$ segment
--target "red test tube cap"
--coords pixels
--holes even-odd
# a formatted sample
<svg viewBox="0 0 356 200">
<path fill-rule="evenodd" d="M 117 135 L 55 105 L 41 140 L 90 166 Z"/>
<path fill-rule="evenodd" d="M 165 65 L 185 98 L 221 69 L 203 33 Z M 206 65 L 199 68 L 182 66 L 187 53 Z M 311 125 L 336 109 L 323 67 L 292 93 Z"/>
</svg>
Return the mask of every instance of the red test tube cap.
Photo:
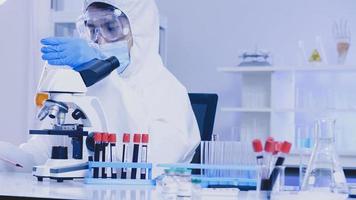
<svg viewBox="0 0 356 200">
<path fill-rule="evenodd" d="M 125 143 L 129 143 L 130 141 L 130 134 L 128 133 L 124 133 L 123 136 L 123 142 Z"/>
<path fill-rule="evenodd" d="M 274 141 L 274 152 L 273 153 L 274 155 L 279 153 L 280 152 L 282 143 L 277 141 Z"/>
<path fill-rule="evenodd" d="M 286 141 L 284 141 L 281 146 L 281 152 L 286 153 L 284 154 L 289 154 L 289 153 L 291 149 L 292 144 Z"/>
<path fill-rule="evenodd" d="M 113 133 L 109 135 L 109 142 L 112 143 L 116 143 L 117 138 L 116 140 L 116 135 L 117 134 Z"/>
<path fill-rule="evenodd" d="M 142 143 L 146 143 L 146 145 L 149 141 L 149 134 L 142 134 Z"/>
<path fill-rule="evenodd" d="M 101 142 L 102 140 L 102 134 L 97 132 L 95 133 L 94 134 L 94 141 L 97 142 Z"/>
<path fill-rule="evenodd" d="M 269 153 L 272 153 L 274 150 L 274 141 L 268 140 L 267 140 L 265 144 L 265 146 L 264 150 Z"/>
<path fill-rule="evenodd" d="M 102 133 L 102 141 L 105 142 L 109 142 L 109 134 L 107 133 Z"/>
<path fill-rule="evenodd" d="M 133 138 L 134 143 L 141 143 L 141 134 L 134 134 L 134 140 Z"/>
<path fill-rule="evenodd" d="M 271 136 L 269 136 L 269 138 L 268 136 L 266 140 L 269 141 L 274 141 L 274 138 Z"/>
<path fill-rule="evenodd" d="M 252 141 L 252 143 L 254 151 L 254 152 L 258 153 L 256 152 L 262 152 L 263 148 L 263 146 L 261 140 L 257 139 L 256 139 Z"/>
</svg>

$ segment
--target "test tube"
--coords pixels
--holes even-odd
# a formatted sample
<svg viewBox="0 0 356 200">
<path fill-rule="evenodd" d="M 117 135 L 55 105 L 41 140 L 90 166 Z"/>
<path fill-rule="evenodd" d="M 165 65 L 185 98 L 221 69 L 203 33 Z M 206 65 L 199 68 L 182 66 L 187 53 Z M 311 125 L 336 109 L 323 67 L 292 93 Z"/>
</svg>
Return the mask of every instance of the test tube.
<svg viewBox="0 0 356 200">
<path fill-rule="evenodd" d="M 267 168 L 265 173 L 263 175 L 265 176 L 262 178 L 267 178 L 269 174 L 270 170 L 270 164 L 272 160 L 272 154 L 274 150 L 274 143 L 275 145 L 274 141 L 269 138 L 268 138 L 265 143 L 265 148 L 264 146 L 265 154 L 264 158 L 267 158 L 263 161 L 265 161 L 265 165 Z"/>
<path fill-rule="evenodd" d="M 132 161 L 133 163 L 137 163 L 138 162 L 139 154 L 139 149 L 141 141 L 141 134 L 134 134 L 134 138 L 133 142 L 134 142 L 133 150 L 133 154 Z M 132 168 L 131 175 L 131 179 L 136 179 L 137 169 L 138 168 Z"/>
<path fill-rule="evenodd" d="M 109 135 L 110 151 L 110 162 L 115 162 L 117 158 L 118 155 L 115 153 L 117 153 L 116 148 L 116 135 L 117 134 L 113 133 Z M 115 168 L 111 168 L 111 178 L 116 179 L 117 177 L 117 169 Z"/>
<path fill-rule="evenodd" d="M 142 138 L 141 155 L 141 163 L 147 163 L 147 155 L 148 149 L 149 135 L 147 134 L 142 134 Z M 139 178 L 143 179 L 146 179 L 147 169 L 145 168 L 141 168 L 141 177 Z"/>
<path fill-rule="evenodd" d="M 94 133 L 94 143 L 95 141 L 94 150 L 94 161 L 97 162 L 101 161 L 101 150 L 102 134 L 100 133 Z M 93 170 L 93 177 L 95 178 L 99 178 L 99 168 L 97 167 L 96 166 Z"/>
<path fill-rule="evenodd" d="M 123 162 L 127 163 L 129 158 L 129 148 L 130 138 L 130 134 L 128 133 L 124 133 L 123 138 L 123 147 L 122 158 L 122 162 Z M 126 179 L 127 177 L 127 173 L 128 169 L 126 168 L 122 168 L 121 171 L 121 179 Z"/>
<path fill-rule="evenodd" d="M 105 162 L 106 162 L 106 152 L 110 152 L 108 151 L 107 151 L 109 139 L 109 134 L 107 133 L 102 133 L 102 160 L 100 161 Z M 107 178 L 106 169 L 106 167 L 103 167 L 102 170 L 102 178 Z"/>
<path fill-rule="evenodd" d="M 262 141 L 258 139 L 254 139 L 252 143 L 255 154 L 256 152 L 256 157 L 257 165 L 262 166 L 263 164 L 263 148 Z"/>
</svg>

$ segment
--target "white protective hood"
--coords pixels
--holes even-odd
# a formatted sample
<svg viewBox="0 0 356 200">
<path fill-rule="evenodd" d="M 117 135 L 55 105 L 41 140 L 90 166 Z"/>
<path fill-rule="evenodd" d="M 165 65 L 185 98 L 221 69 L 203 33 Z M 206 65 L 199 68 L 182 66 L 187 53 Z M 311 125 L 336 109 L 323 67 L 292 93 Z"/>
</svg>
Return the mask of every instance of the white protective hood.
<svg viewBox="0 0 356 200">
<path fill-rule="evenodd" d="M 87 95 L 95 96 L 100 100 L 107 119 L 108 131 L 118 134 L 118 148 L 122 147 L 121 141 L 123 133 L 150 133 L 148 161 L 155 164 L 160 163 L 173 163 L 190 162 L 200 141 L 199 129 L 190 103 L 186 88 L 163 66 L 161 59 L 158 53 L 159 37 L 159 24 L 158 11 L 154 0 L 86 0 L 84 4 L 84 12 L 91 3 L 100 2 L 111 4 L 124 12 L 129 19 L 133 37 L 133 46 L 130 53 L 131 57 L 131 63 L 123 73 L 119 75 L 116 71 L 112 72 L 108 77 L 89 88 Z M 51 145 L 56 144 L 58 139 L 54 137 L 33 136 L 28 142 L 21 145 L 21 149 L 32 155 L 36 164 L 42 164 L 51 156 Z M 159 171 L 155 168 L 153 175 L 158 175 Z"/>
<path fill-rule="evenodd" d="M 129 20 L 133 38 L 133 46 L 130 51 L 131 63 L 121 76 L 128 79 L 135 79 L 134 82 L 144 84 L 155 78 L 160 70 L 164 67 L 162 63 L 161 58 L 158 53 L 159 51 L 159 16 L 156 4 L 154 0 L 85 0 L 84 3 L 83 12 L 85 12 L 90 4 L 97 2 L 107 3 L 119 9 L 126 14 Z"/>
</svg>

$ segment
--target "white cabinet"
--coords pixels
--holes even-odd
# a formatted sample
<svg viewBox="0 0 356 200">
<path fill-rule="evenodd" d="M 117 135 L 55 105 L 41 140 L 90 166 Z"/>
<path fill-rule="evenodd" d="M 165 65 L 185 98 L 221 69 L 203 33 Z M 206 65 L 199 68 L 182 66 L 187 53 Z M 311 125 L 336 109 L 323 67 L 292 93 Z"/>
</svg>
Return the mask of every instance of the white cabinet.
<svg viewBox="0 0 356 200">
<path fill-rule="evenodd" d="M 316 119 L 323 118 L 336 118 L 337 122 L 336 127 L 336 141 L 338 150 L 342 158 L 344 165 L 349 167 L 356 166 L 355 158 L 356 154 L 356 66 L 348 66 L 326 65 L 324 66 L 299 66 L 247 67 L 224 67 L 216 69 L 220 72 L 232 74 L 237 74 L 241 77 L 240 90 L 235 92 L 240 92 L 240 99 L 236 105 L 222 107 L 222 112 L 232 112 L 239 116 L 238 125 L 241 129 L 240 130 L 241 137 L 250 140 L 257 138 L 265 139 L 270 134 L 278 140 L 288 140 L 296 144 L 296 129 L 300 127 L 310 127 Z M 292 164 L 297 164 L 295 159 L 289 159 Z M 297 153 L 293 149 L 292 154 Z"/>
</svg>

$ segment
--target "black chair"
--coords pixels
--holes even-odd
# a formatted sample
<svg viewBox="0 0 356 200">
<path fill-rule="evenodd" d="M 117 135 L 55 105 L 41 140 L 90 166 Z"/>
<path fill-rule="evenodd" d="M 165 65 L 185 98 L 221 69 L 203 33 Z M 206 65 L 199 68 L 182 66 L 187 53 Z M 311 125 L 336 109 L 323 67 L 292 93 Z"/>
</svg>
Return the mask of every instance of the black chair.
<svg viewBox="0 0 356 200">
<path fill-rule="evenodd" d="M 192 107 L 199 127 L 201 139 L 203 141 L 210 141 L 212 137 L 213 130 L 216 111 L 217 104 L 218 100 L 218 95 L 216 94 L 208 94 L 194 93 L 190 93 L 189 96 Z M 192 163 L 200 163 L 200 145 L 196 150 L 196 152 L 193 158 Z"/>
</svg>

